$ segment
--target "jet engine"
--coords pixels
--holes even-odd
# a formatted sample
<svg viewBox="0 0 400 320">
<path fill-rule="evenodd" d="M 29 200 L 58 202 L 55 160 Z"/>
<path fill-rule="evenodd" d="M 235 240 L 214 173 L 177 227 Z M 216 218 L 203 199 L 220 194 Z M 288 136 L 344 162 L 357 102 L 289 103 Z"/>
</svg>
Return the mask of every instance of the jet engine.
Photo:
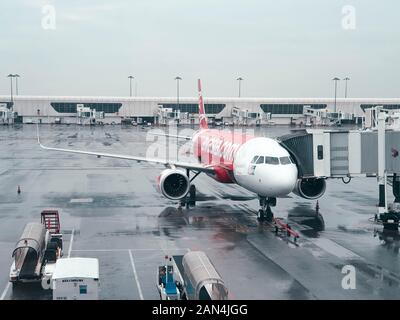
<svg viewBox="0 0 400 320">
<path fill-rule="evenodd" d="M 158 178 L 158 186 L 162 194 L 169 199 L 174 200 L 178 200 L 184 198 L 188 192 L 190 187 L 190 183 L 189 179 L 185 173 L 179 170 L 173 169 L 167 169 L 162 172 Z"/>
<path fill-rule="evenodd" d="M 326 188 L 326 183 L 325 179 L 321 178 L 305 178 L 301 179 L 298 179 L 294 188 L 293 193 L 303 198 L 312 200 L 320 198 L 325 192 Z"/>
</svg>

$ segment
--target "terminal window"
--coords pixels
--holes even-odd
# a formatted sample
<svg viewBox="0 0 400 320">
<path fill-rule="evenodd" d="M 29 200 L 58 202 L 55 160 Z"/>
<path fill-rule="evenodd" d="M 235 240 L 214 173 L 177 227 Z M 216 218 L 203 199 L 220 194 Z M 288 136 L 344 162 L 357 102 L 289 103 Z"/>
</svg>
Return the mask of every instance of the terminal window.
<svg viewBox="0 0 400 320">
<path fill-rule="evenodd" d="M 400 109 L 400 104 L 361 104 L 360 107 L 364 112 L 366 108 L 367 109 L 373 108 L 377 106 L 383 106 L 384 109 Z"/>
<path fill-rule="evenodd" d="M 264 112 L 264 113 L 279 114 L 303 114 L 303 109 L 304 105 L 302 104 L 261 104 L 260 107 Z M 327 105 L 325 104 L 306 104 L 306 106 L 308 106 L 314 109 L 323 109 L 327 107 Z"/>
<path fill-rule="evenodd" d="M 0 101 L 0 106 L 3 105 L 7 106 L 6 107 L 6 108 L 11 109 L 12 105 L 12 103 L 10 102 L 4 102 Z"/>
<path fill-rule="evenodd" d="M 195 114 L 199 113 L 199 109 L 198 104 L 193 104 L 183 103 L 178 105 L 177 103 L 168 103 L 164 104 L 161 104 L 163 108 L 171 108 L 175 111 L 176 110 L 180 110 L 180 112 L 185 112 L 193 114 Z M 225 107 L 225 104 L 205 104 L 205 113 L 208 114 L 217 114 L 221 112 Z"/>
<path fill-rule="evenodd" d="M 77 105 L 83 103 L 84 107 L 88 107 L 93 110 L 94 108 L 97 112 L 112 113 L 117 113 L 121 107 L 123 103 L 90 103 L 68 102 L 52 102 L 51 105 L 57 113 L 77 113 Z"/>
</svg>

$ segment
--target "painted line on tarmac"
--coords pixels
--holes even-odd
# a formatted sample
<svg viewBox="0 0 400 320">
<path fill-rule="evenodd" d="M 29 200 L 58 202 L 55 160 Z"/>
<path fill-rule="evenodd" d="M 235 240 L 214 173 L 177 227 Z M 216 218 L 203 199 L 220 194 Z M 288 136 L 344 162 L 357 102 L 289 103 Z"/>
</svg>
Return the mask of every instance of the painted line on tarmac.
<svg viewBox="0 0 400 320">
<path fill-rule="evenodd" d="M 0 295 L 0 300 L 4 300 L 7 293 L 11 285 L 11 284 L 12 283 L 8 282 L 3 292 L 2 293 L 1 297 Z"/>
<path fill-rule="evenodd" d="M 72 229 L 71 237 L 69 245 L 68 253 L 68 257 L 69 259 L 71 254 L 72 248 L 74 237 L 74 233 L 75 229 Z"/>
<path fill-rule="evenodd" d="M 157 248 L 137 248 L 131 249 L 128 248 L 124 249 L 74 249 L 70 251 L 77 252 L 112 252 L 131 251 L 160 251 L 165 252 L 165 249 Z M 169 249 L 166 250 L 170 251 L 190 251 L 190 249 L 188 248 L 173 248 Z"/>
<path fill-rule="evenodd" d="M 134 277 L 136 282 L 139 294 L 141 300 L 145 300 L 144 299 L 141 288 L 137 273 L 136 268 L 134 262 L 133 256 L 131 250 L 129 250 L 129 255 L 133 272 L 134 273 Z"/>
<path fill-rule="evenodd" d="M 349 259 L 361 259 L 362 261 L 362 257 L 350 250 L 333 241 L 328 238 L 318 238 L 310 240 L 312 243 L 317 246 L 321 249 L 339 258 L 340 259 L 348 260 Z"/>
</svg>

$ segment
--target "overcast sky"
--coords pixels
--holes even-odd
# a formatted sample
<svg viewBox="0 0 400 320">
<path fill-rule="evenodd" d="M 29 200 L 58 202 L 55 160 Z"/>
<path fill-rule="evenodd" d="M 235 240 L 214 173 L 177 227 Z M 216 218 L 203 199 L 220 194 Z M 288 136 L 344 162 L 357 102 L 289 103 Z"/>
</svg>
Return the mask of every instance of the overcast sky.
<svg viewBox="0 0 400 320">
<path fill-rule="evenodd" d="M 350 76 L 349 97 L 400 97 L 400 1 L 396 0 L 278 0 L 115 0 L 109 1 L 79 0 L 1 0 L 0 5 L 0 94 L 9 94 L 10 86 L 7 73 L 20 73 L 20 94 L 33 95 L 129 95 L 128 75 L 136 76 L 138 96 L 176 96 L 175 75 L 182 76 L 181 96 L 196 96 L 196 78 L 202 78 L 205 96 L 238 96 L 237 76 L 243 76 L 242 95 L 252 97 L 332 97 L 334 93 L 332 78 Z M 340 82 L 338 96 L 344 96 L 344 81 Z M 51 15 L 53 7 L 56 16 Z"/>
</svg>

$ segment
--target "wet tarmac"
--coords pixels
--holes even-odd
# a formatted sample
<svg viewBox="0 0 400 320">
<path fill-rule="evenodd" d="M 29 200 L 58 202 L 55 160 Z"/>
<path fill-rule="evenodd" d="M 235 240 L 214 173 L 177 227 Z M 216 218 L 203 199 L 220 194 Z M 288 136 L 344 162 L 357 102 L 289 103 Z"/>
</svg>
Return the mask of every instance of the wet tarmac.
<svg viewBox="0 0 400 320">
<path fill-rule="evenodd" d="M 320 216 L 315 212 L 316 201 L 305 200 L 293 195 L 280 199 L 273 211 L 277 217 L 288 218 L 292 228 L 301 234 L 297 242 L 287 241 L 285 235 L 277 235 L 268 223 L 261 224 L 257 221 L 258 199 L 238 186 L 221 184 L 202 174 L 195 179 L 199 199 L 193 209 L 179 208 L 178 204 L 165 198 L 158 192 L 155 181 L 163 167 L 129 161 L 45 151 L 36 144 L 36 128 L 33 124 L 16 127 L 0 126 L 0 299 L 51 299 L 51 292 L 40 290 L 40 285 L 26 285 L 13 289 L 7 282 L 13 248 L 27 222 L 40 221 L 40 212 L 46 208 L 57 208 L 61 214 L 61 225 L 64 236 L 64 256 L 98 258 L 100 263 L 101 299 L 159 299 L 156 283 L 156 267 L 163 262 L 165 255 L 182 254 L 190 250 L 201 250 L 206 252 L 227 285 L 230 299 L 400 299 L 400 234 L 385 233 L 369 220 L 376 213 L 377 183 L 375 178 L 358 178 L 345 185 L 339 180 L 328 180 L 326 194 L 319 200 Z M 144 155 L 153 142 L 146 142 L 148 128 L 112 126 L 90 128 L 72 126 L 42 126 L 41 131 L 42 142 L 50 146 L 65 147 L 127 154 Z M 342 268 L 346 265 L 353 265 L 356 271 L 356 289 L 342 289 L 343 276 Z M 277 136 L 290 132 L 289 127 L 270 127 L 257 130 L 258 135 Z M 18 184 L 23 192 L 17 195 Z"/>
</svg>

